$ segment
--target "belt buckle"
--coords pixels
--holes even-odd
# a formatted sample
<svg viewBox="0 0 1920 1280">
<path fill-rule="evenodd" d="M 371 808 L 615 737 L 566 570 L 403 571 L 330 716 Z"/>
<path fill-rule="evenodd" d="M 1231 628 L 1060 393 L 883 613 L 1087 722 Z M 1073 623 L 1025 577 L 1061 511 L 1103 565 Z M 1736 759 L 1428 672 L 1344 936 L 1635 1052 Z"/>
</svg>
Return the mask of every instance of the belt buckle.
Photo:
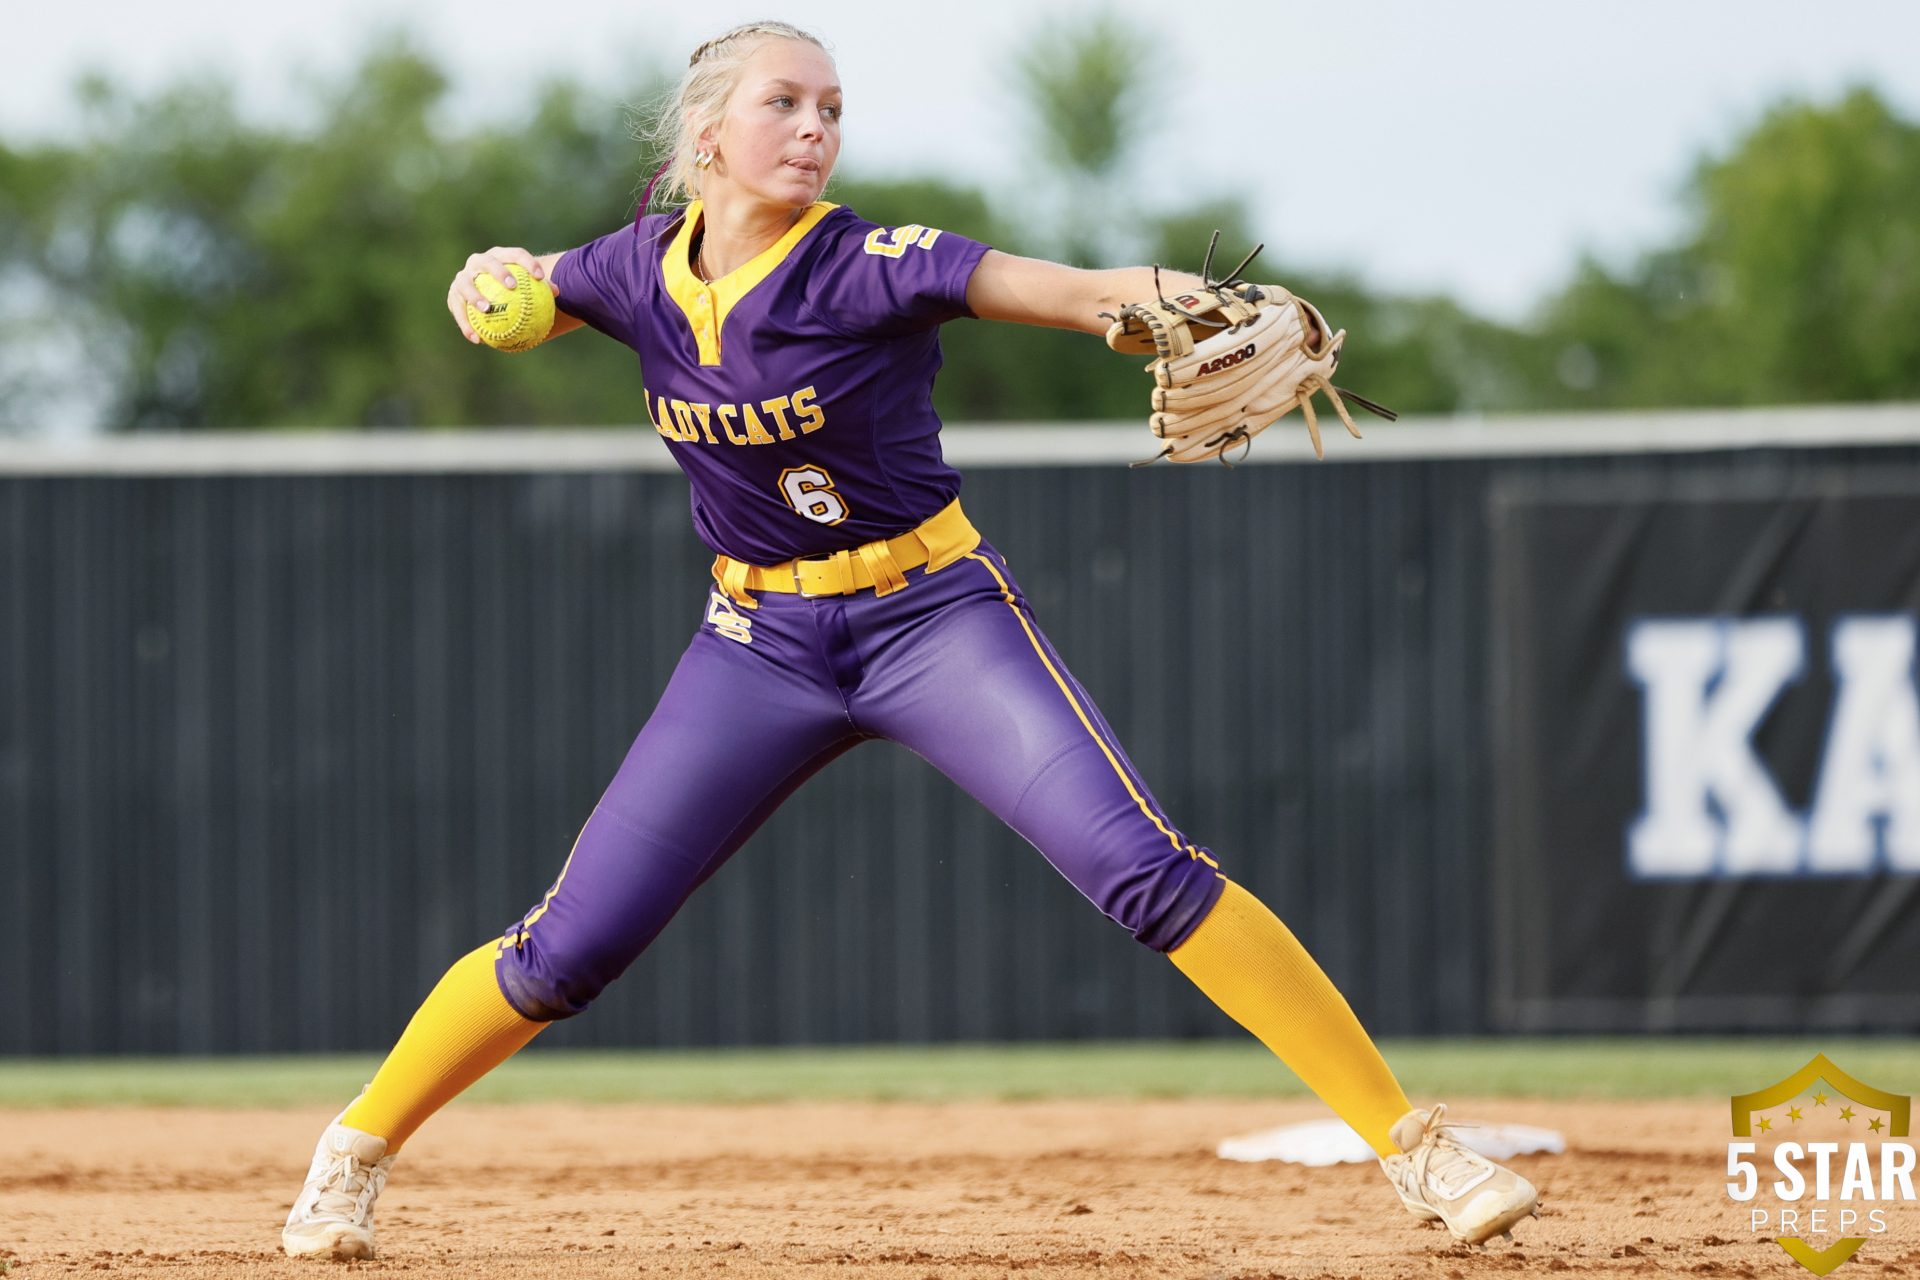
<svg viewBox="0 0 1920 1280">
<path fill-rule="evenodd" d="M 854 595 L 852 564 L 852 551 L 844 549 L 822 556 L 796 558 L 794 563 L 795 590 L 804 598 L 820 598 L 831 595 Z M 808 590 L 799 566 L 806 563 L 839 564 L 841 580 L 844 585 L 836 589 L 814 592 Z"/>
</svg>

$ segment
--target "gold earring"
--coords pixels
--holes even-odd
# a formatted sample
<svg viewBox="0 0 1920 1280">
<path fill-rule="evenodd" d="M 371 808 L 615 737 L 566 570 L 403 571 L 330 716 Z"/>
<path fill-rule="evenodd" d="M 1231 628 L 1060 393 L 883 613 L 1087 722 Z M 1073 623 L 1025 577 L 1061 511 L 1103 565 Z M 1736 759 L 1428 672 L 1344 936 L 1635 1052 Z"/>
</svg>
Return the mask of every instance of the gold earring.
<svg viewBox="0 0 1920 1280">
<path fill-rule="evenodd" d="M 710 152 L 705 152 L 699 154 L 696 158 L 696 167 L 704 171 L 710 167 L 713 162 L 714 157 L 714 153 Z"/>
</svg>

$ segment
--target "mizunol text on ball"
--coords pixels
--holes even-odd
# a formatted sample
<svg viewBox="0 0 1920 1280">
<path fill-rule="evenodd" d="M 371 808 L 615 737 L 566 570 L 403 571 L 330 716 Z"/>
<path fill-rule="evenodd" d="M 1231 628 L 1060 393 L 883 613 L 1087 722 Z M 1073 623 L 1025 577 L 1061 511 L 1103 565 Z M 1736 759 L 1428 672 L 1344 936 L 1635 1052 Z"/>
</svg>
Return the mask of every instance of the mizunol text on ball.
<svg viewBox="0 0 1920 1280">
<path fill-rule="evenodd" d="M 1844 1144 L 1846 1152 L 1835 1192 L 1834 1158 L 1843 1148 L 1839 1142 L 1782 1142 L 1774 1150 L 1772 1164 L 1781 1176 L 1771 1184 L 1774 1197 L 1794 1203 L 1810 1193 L 1815 1201 L 1914 1201 L 1915 1150 L 1911 1144 L 1890 1141 L 1880 1144 L 1877 1163 L 1866 1144 Z M 1734 1201 L 1750 1201 L 1759 1193 L 1761 1164 L 1752 1158 L 1758 1145 L 1752 1141 L 1728 1143 L 1727 1192 Z M 1811 1181 L 1803 1166 L 1811 1164 Z"/>
</svg>

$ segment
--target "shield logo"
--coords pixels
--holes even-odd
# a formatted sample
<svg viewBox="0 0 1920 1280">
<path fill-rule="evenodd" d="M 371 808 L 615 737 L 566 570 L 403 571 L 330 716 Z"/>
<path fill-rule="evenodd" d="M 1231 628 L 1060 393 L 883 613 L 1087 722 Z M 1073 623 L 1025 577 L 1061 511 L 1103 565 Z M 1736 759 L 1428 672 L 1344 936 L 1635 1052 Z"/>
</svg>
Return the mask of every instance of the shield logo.
<svg viewBox="0 0 1920 1280">
<path fill-rule="evenodd" d="M 1780 1082 L 1750 1093 L 1731 1097 L 1731 1125 L 1734 1138 L 1749 1138 L 1754 1136 L 1756 1115 L 1795 1101 L 1810 1090 L 1812 1106 L 1823 1107 L 1837 1100 L 1843 1104 L 1837 1113 L 1850 1123 L 1861 1108 L 1860 1119 L 1875 1138 L 1904 1139 L 1910 1135 L 1912 1098 L 1873 1087 L 1842 1070 L 1824 1054 L 1817 1054 L 1805 1066 Z M 1798 1236 L 1775 1236 L 1775 1241 L 1788 1255 L 1815 1275 L 1825 1276 L 1852 1258 L 1866 1241 L 1866 1237 L 1847 1236 L 1820 1250 Z M 1801 1120 L 1801 1107 L 1788 1107 L 1787 1115 L 1794 1121 Z M 1761 1116 L 1758 1127 L 1763 1134 L 1771 1128 L 1771 1118 Z"/>
</svg>

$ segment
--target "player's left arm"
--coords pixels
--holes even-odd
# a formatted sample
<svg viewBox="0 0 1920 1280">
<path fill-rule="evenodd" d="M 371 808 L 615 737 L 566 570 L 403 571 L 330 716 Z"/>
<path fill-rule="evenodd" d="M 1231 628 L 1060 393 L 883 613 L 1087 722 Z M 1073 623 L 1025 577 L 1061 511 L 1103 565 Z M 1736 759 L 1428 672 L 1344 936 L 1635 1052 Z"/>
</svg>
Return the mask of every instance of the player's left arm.
<svg viewBox="0 0 1920 1280">
<path fill-rule="evenodd" d="M 1148 267 L 1090 270 L 988 250 L 969 277 L 966 294 L 967 307 L 979 317 L 1104 335 L 1121 306 L 1155 297 L 1155 269 Z M 1165 293 L 1203 285 L 1199 275 L 1160 269 L 1158 288 Z"/>
</svg>

